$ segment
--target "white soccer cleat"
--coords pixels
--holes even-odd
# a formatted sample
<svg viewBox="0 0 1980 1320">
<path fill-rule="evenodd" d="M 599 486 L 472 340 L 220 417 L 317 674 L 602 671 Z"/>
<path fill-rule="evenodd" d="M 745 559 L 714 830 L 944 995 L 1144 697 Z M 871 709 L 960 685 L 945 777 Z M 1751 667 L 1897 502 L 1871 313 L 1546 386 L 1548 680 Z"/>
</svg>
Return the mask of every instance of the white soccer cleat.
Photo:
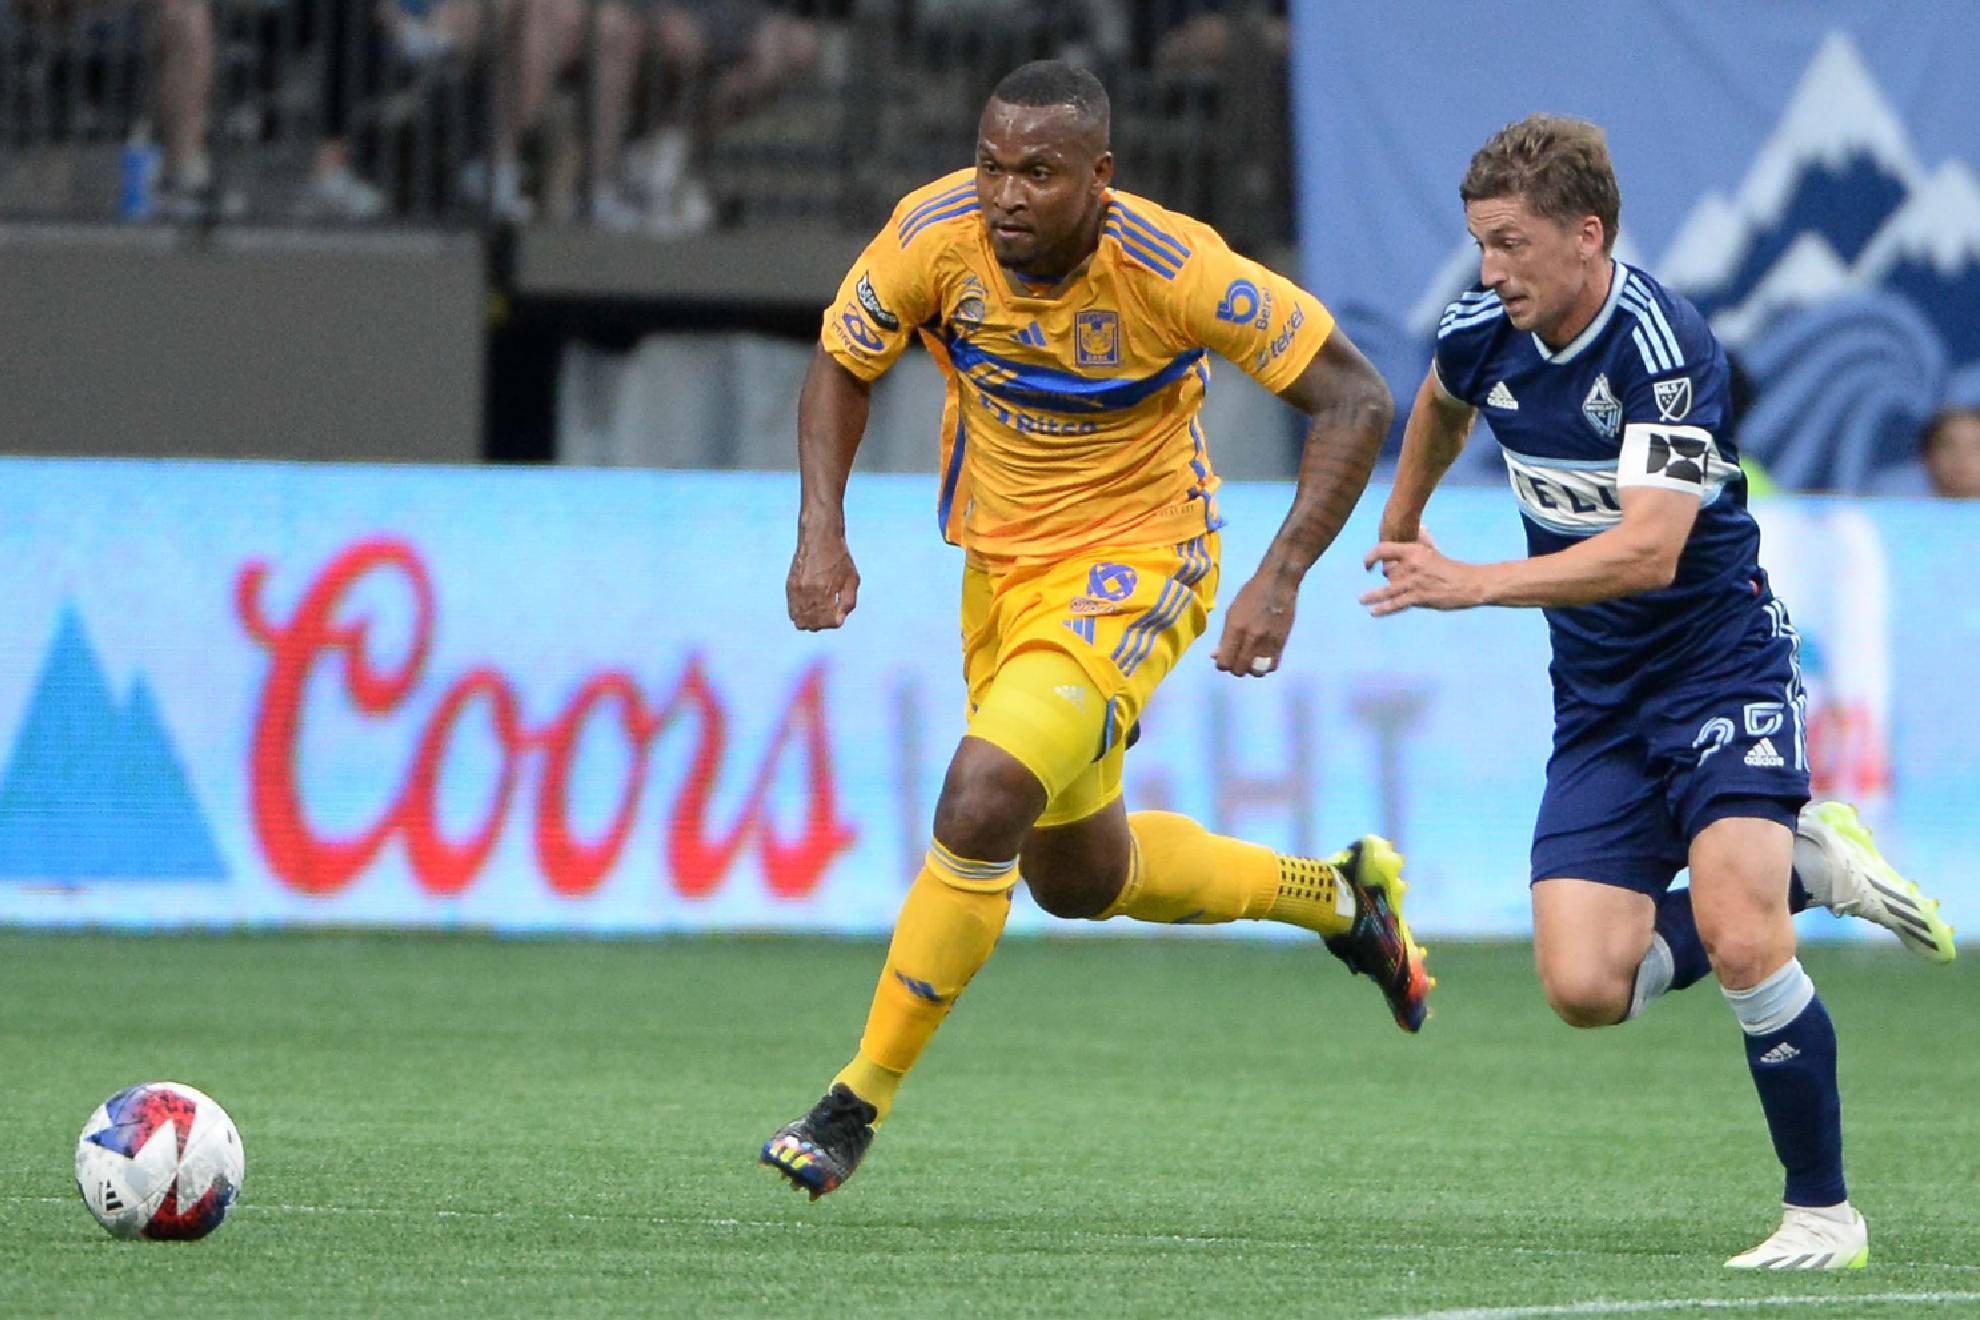
<svg viewBox="0 0 1980 1320">
<path fill-rule="evenodd" d="M 1894 932 L 1909 949 L 1932 962 L 1949 963 L 1956 957 L 1955 932 L 1939 915 L 1939 901 L 1925 897 L 1916 884 L 1899 875 L 1875 849 L 1870 830 L 1861 823 L 1853 807 L 1838 801 L 1805 806 L 1797 820 L 1797 837 L 1816 846 L 1827 863 L 1818 875 L 1801 876 L 1814 902 L 1839 915 L 1860 917 Z"/>
<path fill-rule="evenodd" d="M 1847 1203 L 1823 1210 L 1786 1205 L 1782 1224 L 1772 1235 L 1755 1248 L 1726 1260 L 1725 1267 L 1737 1269 L 1861 1269 L 1867 1266 L 1869 1255 L 1867 1225 L 1862 1215 Z"/>
</svg>

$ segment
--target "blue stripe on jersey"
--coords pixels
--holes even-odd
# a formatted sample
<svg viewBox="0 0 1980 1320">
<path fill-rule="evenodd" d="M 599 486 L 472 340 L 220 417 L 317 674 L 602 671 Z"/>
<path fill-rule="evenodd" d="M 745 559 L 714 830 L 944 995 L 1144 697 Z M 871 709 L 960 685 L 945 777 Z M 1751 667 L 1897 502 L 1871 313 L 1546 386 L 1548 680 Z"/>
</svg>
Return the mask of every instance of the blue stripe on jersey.
<svg viewBox="0 0 1980 1320">
<path fill-rule="evenodd" d="M 1638 312 L 1639 322 L 1647 315 L 1649 319 L 1651 340 L 1664 348 L 1671 369 L 1682 367 L 1685 362 L 1683 351 L 1661 307 L 1645 284 L 1632 272 L 1625 285 L 1624 302 Z"/>
<path fill-rule="evenodd" d="M 1115 200 L 1111 208 L 1125 223 L 1129 229 L 1138 233 L 1167 255 L 1179 267 L 1191 254 L 1191 250 L 1141 215 Z"/>
<path fill-rule="evenodd" d="M 1639 324 L 1632 332 L 1631 338 L 1639 353 L 1647 373 L 1654 375 L 1668 369 L 1661 355 L 1645 336 L 1643 324 Z"/>
<path fill-rule="evenodd" d="M 900 246 L 905 249 L 915 236 L 935 223 L 980 211 L 981 207 L 979 200 L 972 195 L 965 200 L 929 214 L 902 229 L 900 237 Z"/>
<path fill-rule="evenodd" d="M 1103 232 L 1114 237 L 1125 252 L 1139 264 L 1168 280 L 1174 280 L 1180 268 L 1164 255 L 1151 248 L 1136 236 L 1131 237 L 1118 223 L 1110 219 L 1103 224 Z"/>
<path fill-rule="evenodd" d="M 1513 450 L 1501 443 L 1502 449 L 1522 461 L 1539 467 L 1569 470 L 1594 471 L 1608 470 L 1613 472 L 1618 466 L 1618 458 L 1614 456 L 1599 459 L 1577 460 L 1537 455 L 1523 451 Z"/>
<path fill-rule="evenodd" d="M 1179 355 L 1161 370 L 1143 378 L 1089 378 L 1041 365 L 1020 363 L 986 352 L 962 337 L 951 335 L 946 341 L 952 364 L 985 393 L 1014 404 L 1044 407 L 1064 412 L 1093 412 L 1123 409 L 1140 403 L 1182 378 L 1204 357 L 1206 349 L 1198 348 Z"/>
<path fill-rule="evenodd" d="M 958 485 L 966 442 L 966 432 L 963 424 L 960 400 L 958 400 L 956 432 L 949 466 L 944 478 L 938 502 L 938 531 L 946 540 L 954 496 Z"/>
<path fill-rule="evenodd" d="M 975 190 L 973 182 L 964 182 L 944 191 L 909 212 L 897 225 L 897 232 L 904 230 L 929 213 L 960 201 Z"/>
</svg>

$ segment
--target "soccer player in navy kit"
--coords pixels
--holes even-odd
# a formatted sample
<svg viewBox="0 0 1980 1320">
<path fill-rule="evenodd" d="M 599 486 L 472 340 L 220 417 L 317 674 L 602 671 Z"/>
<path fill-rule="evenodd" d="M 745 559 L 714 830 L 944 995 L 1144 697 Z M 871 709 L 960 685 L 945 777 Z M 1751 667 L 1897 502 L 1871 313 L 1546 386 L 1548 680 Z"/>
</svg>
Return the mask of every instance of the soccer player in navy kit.
<svg viewBox="0 0 1980 1320">
<path fill-rule="evenodd" d="M 1612 256 L 1621 200 L 1601 129 L 1579 120 L 1537 114 L 1498 132 L 1473 158 L 1460 188 L 1469 230 L 1481 249 L 1481 283 L 1443 314 L 1433 367 L 1418 393 L 1377 545 L 1366 558 L 1388 581 L 1362 598 L 1373 614 L 1492 605 L 1542 607 L 1551 630 L 1556 728 L 1531 854 L 1536 963 L 1550 1006 L 1575 1027 L 1610 1026 L 1637 1014 L 1652 997 L 1714 974 L 1744 1033 L 1749 1064 L 1786 1181 L 1782 1224 L 1764 1243 L 1726 1262 L 1740 1268 L 1856 1268 L 1868 1263 L 1868 1232 L 1844 1188 L 1835 1030 L 1796 954 L 1791 912 L 1814 903 L 1880 923 L 1933 962 L 1954 958 L 1953 933 L 1927 898 L 1883 861 L 1848 805 L 1809 805 L 1804 698 L 1789 613 L 1769 589 L 1730 431 L 1727 358 L 1695 308 Z M 1527 530 L 1529 558 L 1497 564 L 1463 564 L 1439 553 L 1419 519 L 1481 409 L 1501 446 Z M 1669 887 L 1689 865 L 1689 889 Z"/>
</svg>

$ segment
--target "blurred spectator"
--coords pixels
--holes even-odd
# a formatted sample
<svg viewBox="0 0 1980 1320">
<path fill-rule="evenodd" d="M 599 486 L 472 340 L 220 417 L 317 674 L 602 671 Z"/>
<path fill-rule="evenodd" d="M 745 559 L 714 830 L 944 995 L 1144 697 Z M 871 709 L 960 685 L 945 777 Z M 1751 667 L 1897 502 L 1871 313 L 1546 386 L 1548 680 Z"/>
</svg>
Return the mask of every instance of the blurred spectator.
<svg viewBox="0 0 1980 1320">
<path fill-rule="evenodd" d="M 518 223 L 532 219 L 536 209 L 524 191 L 521 158 L 522 138 L 540 126 L 558 78 L 584 64 L 589 86 L 589 145 L 590 219 L 607 228 L 630 231 L 640 220 L 639 212 L 625 197 L 620 184 L 620 164 L 642 44 L 641 25 L 625 0 L 500 0 L 503 32 L 492 117 L 490 161 L 484 172 L 470 174 L 468 191 L 486 200 L 496 217 Z"/>
<path fill-rule="evenodd" d="M 1221 7 L 1184 17 L 1160 36 L 1155 46 L 1153 62 L 1158 71 L 1174 73 L 1218 68 L 1245 46 L 1234 26 L 1243 19 Z M 1255 7 L 1258 30 L 1252 41 L 1274 60 L 1275 70 L 1283 66 L 1290 51 L 1290 25 L 1283 0 Z"/>
<path fill-rule="evenodd" d="M 1943 408 L 1928 422 L 1921 435 L 1920 452 L 1933 494 L 1943 497 L 1969 499 L 1980 498 L 1980 406 L 1955 405 Z"/>
<path fill-rule="evenodd" d="M 153 69 L 155 110 L 133 105 L 133 138 L 147 137 L 154 112 L 163 164 L 153 204 L 156 215 L 176 221 L 237 215 L 245 206 L 238 192 L 219 190 L 207 144 L 215 62 L 215 30 L 212 0 L 13 0 L 12 5 L 0 4 L 0 27 L 11 33 L 9 41 L 29 40 L 39 45 L 48 57 L 41 67 L 46 77 L 66 83 L 70 95 L 88 96 L 94 70 L 87 65 L 107 51 L 143 44 Z M 148 41 L 137 42 L 138 24 Z"/>
<path fill-rule="evenodd" d="M 389 205 L 383 192 L 359 176 L 350 163 L 350 143 L 355 107 L 374 92 L 385 55 L 380 26 L 370 21 L 362 0 L 298 0 L 301 26 L 322 44 L 321 134 L 313 154 L 310 176 L 295 207 L 299 219 L 365 221 L 381 218 Z"/>
<path fill-rule="evenodd" d="M 706 151 L 717 127 L 738 123 L 771 102 L 782 88 L 815 69 L 821 42 L 814 24 L 774 10 L 762 0 L 662 0 L 651 16 L 652 39 L 666 107 L 653 139 L 645 146 L 641 182 L 647 197 L 646 229 L 661 236 L 705 230 L 715 221 L 715 207 L 705 180 Z"/>
<path fill-rule="evenodd" d="M 157 200 L 158 213 L 166 219 L 188 220 L 237 214 L 244 206 L 238 194 L 218 191 L 207 144 L 215 55 L 213 8 L 209 0 L 148 0 L 155 13 L 158 112 L 165 168 Z"/>
</svg>

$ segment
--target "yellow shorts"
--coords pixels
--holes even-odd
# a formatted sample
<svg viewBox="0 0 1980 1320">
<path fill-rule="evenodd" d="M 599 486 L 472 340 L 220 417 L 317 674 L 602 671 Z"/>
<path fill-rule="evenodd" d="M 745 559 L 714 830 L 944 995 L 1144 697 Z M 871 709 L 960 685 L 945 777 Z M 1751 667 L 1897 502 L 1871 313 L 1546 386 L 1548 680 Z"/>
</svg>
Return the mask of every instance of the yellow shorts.
<svg viewBox="0 0 1980 1320">
<path fill-rule="evenodd" d="M 1049 799 L 1039 825 L 1065 824 L 1092 815 L 1120 796 L 1124 737 L 1159 684 L 1206 627 L 1218 583 L 1220 536 L 1211 533 L 1174 546 L 1100 548 L 1060 563 L 1020 566 L 994 574 L 973 561 L 964 571 L 960 630 L 971 718 L 969 733 L 998 745 L 1032 769 L 1047 786 Z M 1010 695 L 985 704 L 1001 674 L 1009 685 L 1048 686 L 1053 691 Z M 1041 651 L 1064 657 L 1077 667 L 1030 661 L 1011 668 L 1014 656 Z M 1075 700 L 1062 690 L 1083 678 L 1090 691 Z M 1041 732 L 1041 719 L 1059 726 Z M 1014 720 L 1007 711 L 1018 708 L 1025 714 Z"/>
</svg>

